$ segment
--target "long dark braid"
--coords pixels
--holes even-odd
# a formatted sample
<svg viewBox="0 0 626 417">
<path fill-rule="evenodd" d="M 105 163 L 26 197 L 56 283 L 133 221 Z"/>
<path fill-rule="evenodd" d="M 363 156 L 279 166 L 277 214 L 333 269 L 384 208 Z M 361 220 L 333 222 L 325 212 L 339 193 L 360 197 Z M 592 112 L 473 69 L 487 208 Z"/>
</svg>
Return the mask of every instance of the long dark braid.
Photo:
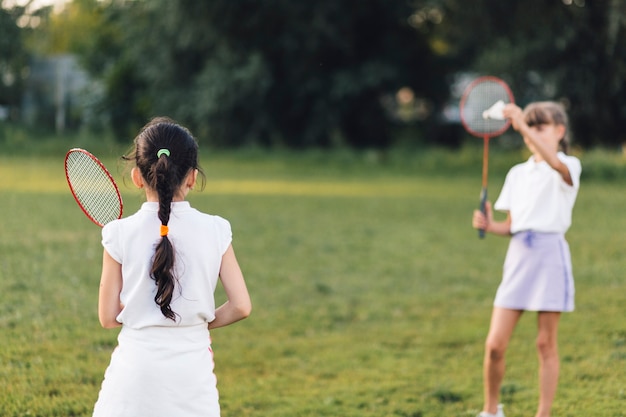
<svg viewBox="0 0 626 417">
<path fill-rule="evenodd" d="M 153 264 L 150 272 L 157 285 L 157 290 L 154 300 L 159 306 L 164 316 L 175 321 L 175 314 L 170 306 L 172 299 L 176 280 L 173 274 L 173 269 L 175 258 L 175 251 L 167 234 L 163 234 L 155 249 L 155 253 L 153 259 Z M 171 174 L 175 171 L 170 166 L 169 157 L 162 153 L 154 167 L 155 188 L 159 196 L 159 205 L 158 216 L 163 226 L 167 226 L 169 222 L 172 201 L 175 190 L 172 186 L 176 184 L 177 179 Z"/>
<path fill-rule="evenodd" d="M 198 146 L 196 141 L 188 130 L 167 118 L 156 118 L 146 125 L 135 139 L 135 145 L 134 152 L 122 159 L 134 161 L 147 185 L 151 189 L 157 191 L 159 202 L 158 216 L 161 222 L 161 238 L 156 245 L 149 276 L 155 281 L 157 288 L 154 300 L 165 317 L 172 320 L 176 321 L 176 314 L 170 306 L 176 286 L 176 277 L 174 273 L 175 251 L 168 234 L 168 228 L 173 198 L 180 189 L 191 170 L 198 170 L 204 179 L 198 164 Z"/>
</svg>

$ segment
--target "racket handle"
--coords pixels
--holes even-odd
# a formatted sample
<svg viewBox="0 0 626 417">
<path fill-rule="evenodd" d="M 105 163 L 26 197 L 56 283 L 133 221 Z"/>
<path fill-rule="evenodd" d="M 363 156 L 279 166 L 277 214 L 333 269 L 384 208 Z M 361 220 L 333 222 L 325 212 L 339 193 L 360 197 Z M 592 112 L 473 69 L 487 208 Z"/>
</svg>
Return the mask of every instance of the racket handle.
<svg viewBox="0 0 626 417">
<path fill-rule="evenodd" d="M 481 191 L 480 198 L 480 210 L 486 217 L 486 212 L 487 192 L 487 188 L 483 187 Z M 481 240 L 485 237 L 485 230 L 483 229 L 479 229 L 478 231 L 478 235 Z"/>
</svg>

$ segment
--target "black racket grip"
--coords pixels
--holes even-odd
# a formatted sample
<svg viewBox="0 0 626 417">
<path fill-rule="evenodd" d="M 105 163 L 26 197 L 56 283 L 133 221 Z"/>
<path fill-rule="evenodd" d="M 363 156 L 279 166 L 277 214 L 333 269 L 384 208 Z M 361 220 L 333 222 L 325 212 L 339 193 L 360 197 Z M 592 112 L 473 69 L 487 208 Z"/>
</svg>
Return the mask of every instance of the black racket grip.
<svg viewBox="0 0 626 417">
<path fill-rule="evenodd" d="M 487 192 L 487 188 L 483 187 L 481 191 L 480 198 L 480 210 L 486 217 L 486 212 Z M 479 229 L 478 231 L 478 235 L 481 240 L 485 237 L 485 230 L 483 229 Z"/>
</svg>

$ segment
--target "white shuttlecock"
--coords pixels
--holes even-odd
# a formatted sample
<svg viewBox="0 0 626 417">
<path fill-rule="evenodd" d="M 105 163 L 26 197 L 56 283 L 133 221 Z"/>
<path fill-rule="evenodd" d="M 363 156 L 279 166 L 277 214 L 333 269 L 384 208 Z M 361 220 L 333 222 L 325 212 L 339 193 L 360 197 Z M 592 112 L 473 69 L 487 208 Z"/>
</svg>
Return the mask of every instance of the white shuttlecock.
<svg viewBox="0 0 626 417">
<path fill-rule="evenodd" d="M 505 104 L 502 100 L 499 100 L 488 109 L 482 112 L 483 119 L 504 120 L 504 116 L 503 111 Z"/>
</svg>

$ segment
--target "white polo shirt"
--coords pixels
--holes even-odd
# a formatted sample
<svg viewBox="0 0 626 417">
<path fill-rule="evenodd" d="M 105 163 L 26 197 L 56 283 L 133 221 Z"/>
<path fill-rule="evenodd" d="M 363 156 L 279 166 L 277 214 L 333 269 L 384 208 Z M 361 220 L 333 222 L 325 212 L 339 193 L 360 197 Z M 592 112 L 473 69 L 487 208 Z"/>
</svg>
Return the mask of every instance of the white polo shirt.
<svg viewBox="0 0 626 417">
<path fill-rule="evenodd" d="M 527 230 L 548 233 L 565 233 L 571 225 L 572 212 L 580 184 L 581 164 L 578 158 L 560 152 L 556 156 L 568 167 L 573 185 L 567 184 L 559 173 L 548 165 L 546 161 L 535 162 L 534 157 L 530 157 L 528 161 L 514 166 L 507 175 L 501 192 L 494 206 L 495 210 L 511 212 L 511 233 Z"/>
<path fill-rule="evenodd" d="M 159 234 L 161 221 L 157 217 L 158 203 L 152 202 L 143 203 L 140 210 L 128 217 L 108 223 L 102 230 L 102 244 L 113 259 L 122 265 L 123 286 L 120 297 L 124 307 L 116 320 L 124 325 L 136 329 L 151 326 L 190 326 L 211 322 L 215 317 L 214 293 L 217 283 L 223 255 L 231 243 L 232 235 L 230 223 L 221 217 L 203 213 L 191 207 L 188 201 L 172 202 L 168 236 L 175 250 L 175 273 L 177 281 L 171 305 L 172 310 L 177 314 L 177 322 L 165 318 L 154 300 L 157 288 L 154 280 L 149 277 L 156 243 L 161 239 Z"/>
</svg>

